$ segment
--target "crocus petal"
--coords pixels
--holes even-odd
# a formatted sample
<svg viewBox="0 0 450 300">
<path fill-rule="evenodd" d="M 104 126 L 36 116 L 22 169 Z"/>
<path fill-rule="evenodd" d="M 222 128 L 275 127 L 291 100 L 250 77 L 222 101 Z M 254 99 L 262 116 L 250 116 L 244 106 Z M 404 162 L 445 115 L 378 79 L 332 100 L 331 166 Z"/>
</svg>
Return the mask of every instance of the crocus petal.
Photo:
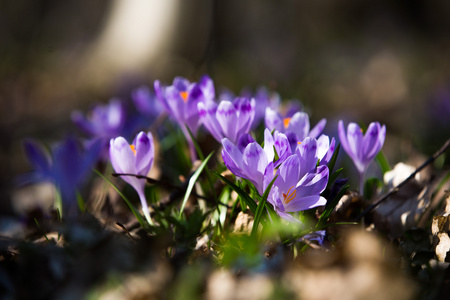
<svg viewBox="0 0 450 300">
<path fill-rule="evenodd" d="M 277 214 L 282 218 L 292 223 L 302 224 L 302 222 L 301 221 L 290 214 L 289 213 L 277 210 L 276 209 Z"/>
<path fill-rule="evenodd" d="M 139 112 L 147 116 L 155 117 L 162 112 L 163 108 L 159 101 L 156 99 L 156 95 L 152 92 L 150 90 L 147 86 L 142 86 L 134 90 L 133 90 L 131 95 L 134 105 Z"/>
<path fill-rule="evenodd" d="M 286 135 L 282 133 L 274 132 L 275 137 L 275 141 L 274 145 L 276 150 L 279 157 L 278 161 L 276 162 L 276 166 L 280 165 L 283 162 L 292 154 L 290 143 Z"/>
<path fill-rule="evenodd" d="M 355 123 L 351 123 L 348 125 L 347 132 L 347 140 L 352 154 L 359 159 L 361 158 L 361 149 L 363 137 L 363 134 L 360 127 Z"/>
<path fill-rule="evenodd" d="M 285 205 L 285 211 L 288 212 L 294 212 L 301 211 L 313 208 L 318 206 L 322 206 L 326 204 L 327 200 L 323 197 L 318 195 L 311 195 L 313 196 L 309 196 L 298 198 L 297 197 Z"/>
<path fill-rule="evenodd" d="M 140 132 L 136 137 L 134 143 L 136 151 L 136 168 L 137 174 L 146 176 L 150 170 L 153 164 L 154 156 L 154 148 L 153 137 L 151 133 Z"/>
<path fill-rule="evenodd" d="M 286 193 L 289 189 L 294 188 L 297 184 L 299 179 L 300 167 L 300 163 L 299 159 L 297 155 L 291 155 L 282 163 L 277 172 L 278 176 L 275 183 L 279 188 L 280 191 Z"/>
<path fill-rule="evenodd" d="M 135 163 L 135 159 L 134 154 L 130 146 L 126 140 L 122 137 L 118 137 L 115 139 L 111 139 L 110 144 L 110 156 L 111 162 L 115 172 L 120 173 L 129 173 L 136 174 Z"/>
<path fill-rule="evenodd" d="M 208 75 L 204 75 L 200 78 L 199 83 L 198 83 L 203 92 L 205 99 L 205 101 L 213 101 L 215 97 L 215 91 L 213 81 Z"/>
<path fill-rule="evenodd" d="M 310 128 L 309 118 L 307 114 L 304 112 L 296 112 L 291 118 L 288 126 L 286 130 L 286 132 L 294 132 L 297 136 L 299 140 L 301 140 L 305 139 L 308 135 Z"/>
<path fill-rule="evenodd" d="M 340 142 L 340 143 L 346 152 L 350 157 L 351 149 L 347 139 L 347 135 L 345 130 L 343 121 L 341 119 L 338 123 L 338 131 Z"/>
<path fill-rule="evenodd" d="M 165 97 L 167 104 L 169 108 L 169 111 L 178 123 L 184 124 L 186 120 L 185 119 L 185 104 L 179 93 L 179 89 L 178 91 L 174 86 L 170 86 L 166 88 L 165 93 Z"/>
<path fill-rule="evenodd" d="M 236 128 L 236 135 L 238 139 L 240 135 L 249 131 L 252 123 L 255 116 L 255 100 L 253 99 L 249 100 L 248 98 L 237 98 L 233 103 L 236 109 L 238 118 Z"/>
<path fill-rule="evenodd" d="M 186 119 L 189 119 L 193 118 L 198 119 L 198 103 L 200 102 L 204 102 L 205 98 L 202 90 L 199 84 L 192 84 L 188 92 L 187 104 L 187 108 L 185 112 L 186 114 Z"/>
<path fill-rule="evenodd" d="M 71 119 L 74 124 L 80 129 L 86 133 L 90 135 L 95 135 L 95 131 L 93 127 L 93 124 L 86 119 L 82 112 L 78 111 L 73 111 L 71 114 Z"/>
<path fill-rule="evenodd" d="M 374 122 L 370 124 L 368 129 L 365 134 L 363 139 L 362 150 L 362 154 L 364 159 L 370 163 L 380 150 L 383 144 L 383 143 L 380 143 L 380 135 L 382 134 L 382 130 L 380 125 L 378 122 Z M 383 137 L 383 141 L 384 143 L 384 138 Z"/>
<path fill-rule="evenodd" d="M 255 141 L 251 135 L 247 133 L 243 134 L 238 138 L 237 148 L 238 146 L 239 151 L 243 152 L 247 145 Z"/>
<path fill-rule="evenodd" d="M 234 106 L 231 102 L 227 101 L 221 101 L 217 109 L 216 114 L 216 118 L 220 125 L 225 136 L 233 142 L 237 141 L 236 131 L 237 121 L 237 117 L 236 110 Z"/>
<path fill-rule="evenodd" d="M 50 164 L 51 160 L 48 154 L 41 146 L 36 143 L 32 141 L 25 141 L 23 145 L 24 145 L 25 154 L 35 170 L 41 173 L 45 177 L 50 175 Z"/>
<path fill-rule="evenodd" d="M 284 126 L 283 121 L 280 115 L 274 110 L 269 107 L 267 107 L 265 113 L 265 124 L 267 128 L 271 131 L 275 129 L 281 132 L 285 131 L 284 130 Z"/>
<path fill-rule="evenodd" d="M 155 80 L 154 83 L 154 88 L 156 97 L 159 102 L 170 115 L 172 115 L 171 109 L 167 102 L 165 95 L 165 87 L 162 87 L 160 82 L 159 80 Z"/>
<path fill-rule="evenodd" d="M 181 77 L 177 76 L 179 77 L 175 77 L 173 81 L 173 85 L 179 92 L 183 91 L 187 91 L 190 85 L 190 81 L 185 78 Z"/>
<path fill-rule="evenodd" d="M 262 148 L 259 144 L 255 143 L 250 143 L 245 149 L 243 155 L 243 163 L 244 161 L 243 169 L 247 177 L 255 186 L 258 191 L 261 195 L 263 194 L 264 184 L 264 176 L 265 170 L 268 164 L 267 156 Z"/>
<path fill-rule="evenodd" d="M 241 152 L 239 150 L 231 141 L 226 138 L 225 137 L 222 141 L 223 148 L 222 152 L 222 156 L 224 163 L 231 172 L 237 176 L 242 177 L 247 177 L 242 169 L 243 163 L 243 156 Z"/>
<path fill-rule="evenodd" d="M 297 197 L 304 197 L 309 195 L 320 194 L 324 191 L 327 185 L 329 176 L 329 169 L 325 166 L 319 166 L 317 172 L 318 173 L 308 173 L 298 182 L 297 187 Z"/>
<path fill-rule="evenodd" d="M 315 168 L 318 160 L 317 153 L 317 142 L 315 138 L 306 137 L 297 148 L 296 152 L 299 158 L 300 162 L 300 178 L 304 176 L 308 172 Z"/>
<path fill-rule="evenodd" d="M 317 140 L 317 157 L 320 159 L 322 159 L 326 154 L 329 149 L 330 145 L 330 141 L 328 136 L 324 135 L 321 135 Z"/>
<path fill-rule="evenodd" d="M 267 127 L 264 132 L 264 150 L 266 154 L 268 161 L 272 162 L 274 160 L 275 154 L 274 150 L 275 142 L 273 137 L 271 133 Z"/>
<path fill-rule="evenodd" d="M 124 118 L 124 110 L 122 102 L 119 99 L 113 98 L 110 102 L 106 109 L 107 109 L 107 119 L 108 127 L 112 128 L 116 128 L 120 126 L 123 124 Z"/>
<path fill-rule="evenodd" d="M 269 162 L 265 170 L 263 180 L 263 191 L 265 192 L 266 189 L 274 177 L 274 166 L 273 162 Z"/>
<path fill-rule="evenodd" d="M 224 136 L 223 136 L 220 125 L 217 120 L 215 115 L 217 108 L 217 104 L 212 101 L 208 101 L 204 102 L 200 102 L 197 104 L 199 117 L 202 124 L 203 124 L 216 140 L 220 142 Z"/>
<path fill-rule="evenodd" d="M 79 150 L 74 137 L 70 136 L 70 137 L 64 140 L 61 144 L 54 148 L 53 153 L 54 162 L 59 162 L 53 164 L 54 172 L 56 177 L 66 178 L 62 181 L 70 182 L 75 184 L 79 175 L 82 161 L 81 162 Z"/>
<path fill-rule="evenodd" d="M 81 166 L 81 172 L 82 174 L 80 176 L 84 177 L 84 174 L 91 171 L 92 167 L 100 157 L 105 145 L 105 140 L 101 138 L 92 141 L 92 143 L 86 147 L 85 152 L 82 159 Z"/>
<path fill-rule="evenodd" d="M 327 122 L 325 118 L 323 118 L 311 129 L 308 135 L 308 136 L 313 138 L 317 138 L 326 126 L 326 122 Z"/>
</svg>

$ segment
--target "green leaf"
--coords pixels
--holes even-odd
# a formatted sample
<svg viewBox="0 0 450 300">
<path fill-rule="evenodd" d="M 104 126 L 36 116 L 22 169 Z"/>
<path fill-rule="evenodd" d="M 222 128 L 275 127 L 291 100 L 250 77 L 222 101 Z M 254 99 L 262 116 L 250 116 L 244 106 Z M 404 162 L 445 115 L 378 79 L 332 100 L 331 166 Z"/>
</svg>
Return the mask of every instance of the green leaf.
<svg viewBox="0 0 450 300">
<path fill-rule="evenodd" d="M 77 203 L 79 208 L 82 213 L 84 213 L 86 211 L 86 207 L 85 202 L 80 193 L 77 190 L 76 194 L 77 198 Z"/>
<path fill-rule="evenodd" d="M 114 183 L 113 183 L 96 169 L 94 169 L 94 172 L 98 175 L 113 187 L 116 192 L 121 196 L 137 219 L 142 228 L 143 228 L 147 230 L 149 227 L 147 223 L 142 216 L 135 207 L 126 197 L 117 187 Z"/>
<path fill-rule="evenodd" d="M 187 125 L 185 125 L 188 132 L 192 140 L 198 156 L 201 161 L 204 161 L 204 156 L 202 151 L 195 138 L 193 134 Z M 217 197 L 215 189 L 211 178 L 209 172 L 207 174 L 207 180 L 210 187 L 211 192 L 213 197 L 216 201 L 217 203 Z"/>
<path fill-rule="evenodd" d="M 340 145 L 339 143 L 336 147 L 331 159 L 330 160 L 328 164 L 328 166 L 330 174 L 333 172 L 336 162 L 340 149 Z"/>
<path fill-rule="evenodd" d="M 375 160 L 379 167 L 382 172 L 383 175 L 387 172 L 391 170 L 391 168 L 388 161 L 386 157 L 381 150 L 377 155 L 376 154 Z"/>
<path fill-rule="evenodd" d="M 195 183 L 203 170 L 214 153 L 214 151 L 213 150 L 208 156 L 194 173 L 189 180 L 188 186 L 182 204 L 179 215 L 181 217 L 183 211 L 189 197 L 195 184 Z"/>
<path fill-rule="evenodd" d="M 339 192 L 335 197 L 329 204 L 321 215 L 315 227 L 317 231 L 318 230 L 324 227 L 326 222 L 328 219 L 331 213 L 335 208 L 339 202 L 339 201 L 345 193 L 349 187 L 349 185 L 345 185 Z"/>
<path fill-rule="evenodd" d="M 210 170 L 210 171 L 218 177 L 234 190 L 248 206 L 250 209 L 254 214 L 256 213 L 257 205 L 255 201 L 243 190 L 235 184 L 223 176 L 218 173 L 214 171 Z"/>
<path fill-rule="evenodd" d="M 274 161 L 278 161 L 279 160 L 279 156 L 276 150 L 275 145 L 273 146 L 274 154 L 275 154 Z"/>
<path fill-rule="evenodd" d="M 332 174 L 330 175 L 329 180 L 327 186 L 327 188 L 330 188 L 331 186 L 340 174 L 342 172 L 343 168 L 341 168 L 337 170 Z"/>
<path fill-rule="evenodd" d="M 374 177 L 370 177 L 372 178 L 368 178 L 365 182 L 364 189 L 364 198 L 367 199 L 371 199 L 374 194 L 378 188 L 382 188 L 384 184 L 383 181 L 378 178 Z"/>
<path fill-rule="evenodd" d="M 261 200 L 257 207 L 253 224 L 251 235 L 252 236 L 254 237 L 256 235 L 259 224 L 261 220 L 261 218 L 265 208 L 268 196 L 274 182 L 278 176 L 278 174 L 269 184 L 264 193 Z"/>
<path fill-rule="evenodd" d="M 59 220 L 62 220 L 63 216 L 62 199 L 61 194 L 59 188 L 55 188 L 55 200 L 54 207 L 57 212 L 58 212 Z"/>
</svg>

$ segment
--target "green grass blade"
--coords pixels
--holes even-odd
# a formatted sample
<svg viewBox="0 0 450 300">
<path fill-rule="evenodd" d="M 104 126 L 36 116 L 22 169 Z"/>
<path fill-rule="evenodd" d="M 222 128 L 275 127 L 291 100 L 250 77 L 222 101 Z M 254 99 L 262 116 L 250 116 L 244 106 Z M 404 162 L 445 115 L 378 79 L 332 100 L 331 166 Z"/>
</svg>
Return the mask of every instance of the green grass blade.
<svg viewBox="0 0 450 300">
<path fill-rule="evenodd" d="M 211 170 L 211 172 L 221 179 L 223 181 L 235 191 L 248 206 L 253 213 L 255 214 L 256 213 L 257 205 L 255 201 L 243 190 L 235 184 L 223 176 L 216 172 Z"/>
<path fill-rule="evenodd" d="M 205 160 L 204 159 L 204 156 L 202 151 L 195 138 L 193 134 L 187 125 L 185 125 L 188 132 L 192 140 L 198 156 L 201 161 Z M 217 201 L 217 197 L 212 180 L 208 171 L 207 176 L 207 180 L 210 187 L 213 198 Z"/>
<path fill-rule="evenodd" d="M 274 176 L 276 177 L 270 182 L 263 195 L 257 207 L 254 220 L 252 229 L 251 236 L 254 237 L 256 236 L 257 230 L 263 214 L 266 204 L 268 196 L 274 182 L 278 176 Z"/>
<path fill-rule="evenodd" d="M 201 161 L 205 161 L 203 160 L 205 159 L 203 153 L 196 140 L 193 134 L 187 125 L 185 125 L 185 127 L 187 130 L 193 143 L 198 156 Z"/>
<path fill-rule="evenodd" d="M 102 174 L 97 170 L 94 169 L 94 172 L 113 187 L 115 191 L 119 194 L 126 203 L 140 224 L 142 228 L 146 229 L 148 227 L 147 223 L 142 216 L 135 207 L 126 197 L 117 187 L 117 186 Z"/>
<path fill-rule="evenodd" d="M 206 166 L 209 160 L 215 152 L 213 150 L 208 156 L 190 178 L 186 192 L 182 204 L 179 215 L 181 217 L 183 211 L 189 197 L 195 184 L 195 183 L 203 170 Z"/>
<path fill-rule="evenodd" d="M 338 144 L 335 149 L 331 159 L 330 160 L 328 164 L 329 172 L 331 174 L 333 172 L 337 159 L 340 149 L 340 144 Z"/>
<path fill-rule="evenodd" d="M 383 174 L 383 175 L 387 172 L 391 170 L 391 168 L 388 161 L 386 157 L 381 150 L 377 155 L 376 154 L 375 160 L 381 170 Z"/>
<path fill-rule="evenodd" d="M 327 186 L 327 188 L 330 188 L 334 182 L 340 174 L 342 172 L 343 168 L 341 168 L 337 170 L 332 174 L 330 175 L 329 180 Z"/>
<path fill-rule="evenodd" d="M 85 213 L 86 209 L 85 201 L 84 200 L 79 192 L 77 190 L 76 194 L 77 198 L 77 203 L 79 208 L 82 213 Z"/>
</svg>

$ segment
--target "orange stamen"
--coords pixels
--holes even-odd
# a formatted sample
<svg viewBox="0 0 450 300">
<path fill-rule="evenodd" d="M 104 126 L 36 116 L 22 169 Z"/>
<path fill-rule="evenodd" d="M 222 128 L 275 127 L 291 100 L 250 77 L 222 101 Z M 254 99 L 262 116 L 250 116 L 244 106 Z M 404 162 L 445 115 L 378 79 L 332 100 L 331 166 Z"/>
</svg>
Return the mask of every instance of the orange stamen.
<svg viewBox="0 0 450 300">
<path fill-rule="evenodd" d="M 179 93 L 184 102 L 186 103 L 188 99 L 188 93 L 187 91 L 183 91 Z"/>
<path fill-rule="evenodd" d="M 296 189 L 294 189 L 291 193 L 291 189 L 295 186 L 291 186 L 288 190 L 286 194 L 284 193 L 282 193 L 283 197 L 283 200 L 284 204 L 287 204 L 295 198 L 296 194 Z"/>
<path fill-rule="evenodd" d="M 130 145 L 131 150 L 132 150 L 134 155 L 136 155 L 136 150 L 134 145 Z"/>
<path fill-rule="evenodd" d="M 284 118 L 283 121 L 285 129 L 287 128 L 291 119 L 292 118 Z"/>
</svg>

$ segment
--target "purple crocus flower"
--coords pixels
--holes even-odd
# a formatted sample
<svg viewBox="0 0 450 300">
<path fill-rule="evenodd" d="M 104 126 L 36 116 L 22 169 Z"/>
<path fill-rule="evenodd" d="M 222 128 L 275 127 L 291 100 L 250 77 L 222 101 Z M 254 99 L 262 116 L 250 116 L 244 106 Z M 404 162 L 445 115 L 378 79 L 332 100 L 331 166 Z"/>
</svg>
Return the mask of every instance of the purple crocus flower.
<svg viewBox="0 0 450 300">
<path fill-rule="evenodd" d="M 71 116 L 73 122 L 83 131 L 89 135 L 96 138 L 107 138 L 108 140 L 113 137 L 122 134 L 122 129 L 125 123 L 125 112 L 123 104 L 119 99 L 113 98 L 108 104 L 100 105 L 96 105 L 89 114 L 85 116 L 81 111 L 74 111 Z"/>
<path fill-rule="evenodd" d="M 117 136 L 128 136 L 127 131 L 129 131 L 129 124 L 126 124 L 126 112 L 123 103 L 118 98 L 113 98 L 109 103 L 100 105 L 95 105 L 93 109 L 85 115 L 80 111 L 76 111 L 72 112 L 71 117 L 72 120 L 76 126 L 90 137 L 86 142 L 87 145 L 100 140 L 102 145 L 102 151 L 100 156 L 100 160 L 107 161 L 108 157 L 108 144 L 110 139 Z"/>
<path fill-rule="evenodd" d="M 133 102 L 137 110 L 142 114 L 151 119 L 154 119 L 159 116 L 164 109 L 159 101 L 157 101 L 156 95 L 146 86 L 142 86 L 137 88 L 132 91 L 131 96 Z"/>
<path fill-rule="evenodd" d="M 340 141 L 343 148 L 353 161 L 360 175 L 360 193 L 363 193 L 363 177 L 369 165 L 381 149 L 384 143 L 386 133 L 386 129 L 385 125 L 381 126 L 379 122 L 371 122 L 365 134 L 364 135 L 361 128 L 355 123 L 350 123 L 347 128 L 347 133 L 345 132 L 343 120 L 340 120 L 338 124 L 338 129 Z"/>
<path fill-rule="evenodd" d="M 196 160 L 196 155 L 194 146 L 190 136 L 185 126 L 195 135 L 200 124 L 197 106 L 199 102 L 213 101 L 215 94 L 214 86 L 211 78 L 206 75 L 204 75 L 198 83 L 190 83 L 186 78 L 179 77 L 174 78 L 172 86 L 162 86 L 158 79 L 154 83 L 154 87 L 157 98 L 171 117 L 179 124 L 189 144 L 192 159 Z"/>
<path fill-rule="evenodd" d="M 76 214 L 77 200 L 77 192 L 84 182 L 94 163 L 97 161 L 101 148 L 99 141 L 92 143 L 84 151 L 80 149 L 78 142 L 73 136 L 68 136 L 66 139 L 52 149 L 51 155 L 38 144 L 28 140 L 24 144 L 25 154 L 34 168 L 33 172 L 24 178 L 26 182 L 30 182 L 45 181 L 52 182 L 60 193 L 65 214 L 72 215 Z"/>
<path fill-rule="evenodd" d="M 292 154 L 292 153 L 289 141 L 286 135 L 282 133 L 276 131 L 272 134 L 267 127 L 264 132 L 264 151 L 265 151 L 269 161 L 270 162 L 274 161 L 275 164 L 274 167 L 278 166 L 288 157 Z M 278 160 L 275 161 L 275 151 L 278 156 Z"/>
<path fill-rule="evenodd" d="M 246 145 L 242 151 L 228 139 L 224 138 L 222 141 L 223 148 L 222 152 L 222 156 L 224 163 L 231 172 L 237 176 L 248 180 L 253 183 L 253 184 L 261 196 L 267 186 L 273 178 L 274 166 L 273 162 L 270 162 L 263 148 L 257 142 L 252 142 Z"/>
<path fill-rule="evenodd" d="M 262 195 L 268 184 L 273 178 L 274 169 L 280 165 L 286 158 L 292 154 L 288 139 L 283 133 L 275 132 L 273 136 L 271 132 L 266 128 L 264 132 L 264 149 L 248 134 L 242 134 L 236 145 L 226 138 L 222 140 L 223 149 L 222 156 L 225 164 L 232 173 L 239 177 L 247 179 L 253 183 L 258 192 Z"/>
<path fill-rule="evenodd" d="M 231 142 L 236 143 L 241 135 L 249 132 L 255 113 L 255 101 L 252 99 L 237 97 L 233 102 L 222 100 L 218 106 L 214 101 L 198 102 L 198 113 L 201 121 L 216 140 L 220 142 L 224 137 L 228 138 Z"/>
<path fill-rule="evenodd" d="M 278 176 L 275 180 L 268 197 L 268 200 L 273 206 L 278 215 L 284 219 L 296 223 L 300 223 L 300 221 L 289 213 L 302 211 L 326 204 L 326 199 L 320 195 L 326 187 L 328 180 L 329 172 L 327 166 L 319 166 L 315 170 L 302 174 L 300 158 L 295 154 L 288 157 L 281 165 L 277 171 L 276 175 Z"/>
<path fill-rule="evenodd" d="M 154 148 L 153 137 L 151 133 L 140 132 L 136 137 L 131 145 L 123 137 L 119 137 L 110 140 L 110 157 L 111 163 L 116 173 L 123 174 L 132 174 L 146 176 L 152 167 L 154 160 Z M 146 180 L 142 178 L 137 178 L 133 176 L 122 176 L 121 178 L 131 185 L 135 189 L 139 196 L 144 214 L 149 224 L 153 224 L 151 220 L 148 206 L 144 191 Z"/>
<path fill-rule="evenodd" d="M 282 118 L 280 114 L 267 106 L 266 111 L 265 119 L 266 127 L 270 130 L 276 130 L 284 133 L 289 136 L 290 132 L 291 133 L 295 134 L 296 140 L 301 141 L 307 137 L 311 137 L 316 138 L 321 133 L 324 128 L 326 124 L 326 119 L 321 119 L 318 123 L 314 128 L 310 130 L 310 126 L 309 117 L 307 113 L 303 112 L 297 112 L 290 117 Z"/>
<path fill-rule="evenodd" d="M 300 172 L 302 176 L 316 168 L 318 161 L 320 165 L 327 165 L 331 158 L 335 149 L 335 141 L 333 137 L 330 143 L 329 137 L 325 135 L 321 135 L 318 139 L 307 137 L 303 141 L 298 143 L 295 152 L 298 156 L 300 161 Z"/>
</svg>

